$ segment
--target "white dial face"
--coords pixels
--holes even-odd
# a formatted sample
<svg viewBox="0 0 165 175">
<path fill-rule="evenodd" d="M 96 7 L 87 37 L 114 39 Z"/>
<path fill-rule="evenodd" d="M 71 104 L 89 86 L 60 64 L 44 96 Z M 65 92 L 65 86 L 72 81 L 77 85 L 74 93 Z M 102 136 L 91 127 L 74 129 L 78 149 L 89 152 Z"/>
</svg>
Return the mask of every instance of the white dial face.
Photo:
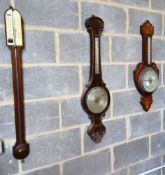
<svg viewBox="0 0 165 175">
<path fill-rule="evenodd" d="M 106 108 L 108 104 L 108 95 L 107 93 L 103 88 L 99 87 L 95 87 L 93 88 L 89 91 L 89 92 L 87 96 L 87 102 L 86 100 L 88 108 L 92 113 L 99 113 L 103 112 Z"/>
<path fill-rule="evenodd" d="M 152 92 L 157 88 L 159 82 L 159 78 L 157 73 L 151 68 L 147 67 L 148 68 L 145 68 L 142 72 L 140 76 L 140 82 L 141 86 L 143 89 L 144 90 L 147 92 L 151 93 Z"/>
</svg>

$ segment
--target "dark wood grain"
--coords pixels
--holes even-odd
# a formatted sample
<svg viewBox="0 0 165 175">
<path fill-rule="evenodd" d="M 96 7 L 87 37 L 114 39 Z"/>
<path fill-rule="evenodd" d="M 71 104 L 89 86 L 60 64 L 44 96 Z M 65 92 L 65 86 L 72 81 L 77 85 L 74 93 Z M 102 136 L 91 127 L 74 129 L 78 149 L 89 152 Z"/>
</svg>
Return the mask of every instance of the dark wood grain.
<svg viewBox="0 0 165 175">
<path fill-rule="evenodd" d="M 13 148 L 13 154 L 15 158 L 20 159 L 24 159 L 29 153 L 29 146 L 26 141 L 25 138 L 25 133 L 24 114 L 24 109 L 23 86 L 22 71 L 21 56 L 21 52 L 22 48 L 20 47 L 12 47 L 10 48 L 11 52 L 12 64 L 13 84 L 14 99 L 15 117 L 16 135 L 16 142 Z"/>
<path fill-rule="evenodd" d="M 102 75 L 101 64 L 101 60 L 100 51 L 99 54 L 99 73 L 96 74 L 95 69 L 96 69 L 95 64 L 95 37 L 99 37 L 99 41 L 100 40 L 100 36 L 103 30 L 104 24 L 103 20 L 102 19 L 98 17 L 92 16 L 91 18 L 87 19 L 85 24 L 90 37 L 90 63 L 89 80 L 83 93 L 81 97 L 81 103 L 84 110 L 88 115 L 91 121 L 91 124 L 89 128 L 88 129 L 88 134 L 94 142 L 98 143 L 99 142 L 100 142 L 106 131 L 106 129 L 102 122 L 102 119 L 109 106 L 110 102 L 110 95 L 105 83 L 103 82 Z M 89 92 L 93 87 L 102 87 L 106 92 L 108 96 L 108 103 L 104 111 L 100 113 L 96 114 L 97 113 L 92 113 L 88 108 L 86 100 Z M 99 51 L 100 49 L 100 41 L 99 43 Z"/>
</svg>

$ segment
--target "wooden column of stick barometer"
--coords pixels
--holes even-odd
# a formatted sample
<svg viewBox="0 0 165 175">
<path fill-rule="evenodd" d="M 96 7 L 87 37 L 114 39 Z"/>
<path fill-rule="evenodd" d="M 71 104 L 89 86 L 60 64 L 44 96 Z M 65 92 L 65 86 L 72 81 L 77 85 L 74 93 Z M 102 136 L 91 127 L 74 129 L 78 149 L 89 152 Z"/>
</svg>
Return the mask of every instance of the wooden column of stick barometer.
<svg viewBox="0 0 165 175">
<path fill-rule="evenodd" d="M 147 111 L 149 110 L 151 105 L 153 101 L 152 98 L 152 94 L 156 89 L 158 85 L 159 81 L 159 70 L 154 62 L 152 62 L 152 37 L 154 33 L 154 28 L 150 22 L 151 21 L 146 21 L 145 23 L 140 26 L 140 32 L 142 36 L 142 62 L 139 63 L 134 71 L 133 76 L 134 74 L 134 79 L 135 85 L 138 91 L 141 95 L 141 99 L 140 102 L 144 110 Z"/>
<path fill-rule="evenodd" d="M 14 146 L 13 147 L 13 154 L 16 159 L 24 159 L 29 153 L 29 144 L 26 142 L 25 137 L 24 113 L 23 90 L 23 81 L 22 74 L 21 57 L 21 53 L 23 46 L 23 31 L 22 18 L 19 12 L 11 7 L 5 12 L 5 19 L 6 39 L 6 43 L 9 48 L 11 52 L 12 67 L 13 81 L 14 104 L 15 114 L 16 137 L 16 142 Z"/>
<path fill-rule="evenodd" d="M 100 38 L 104 25 L 104 23 L 102 19 L 98 17 L 94 16 L 90 17 L 92 18 L 87 19 L 85 24 L 90 36 L 90 66 L 89 81 L 81 97 L 81 103 L 84 110 L 88 115 L 91 121 L 91 124 L 87 131 L 92 140 L 97 143 L 100 142 L 106 130 L 105 126 L 102 123 L 102 119 L 109 106 L 110 102 L 110 95 L 105 83 L 103 81 L 102 77 L 101 64 L 100 43 Z"/>
</svg>

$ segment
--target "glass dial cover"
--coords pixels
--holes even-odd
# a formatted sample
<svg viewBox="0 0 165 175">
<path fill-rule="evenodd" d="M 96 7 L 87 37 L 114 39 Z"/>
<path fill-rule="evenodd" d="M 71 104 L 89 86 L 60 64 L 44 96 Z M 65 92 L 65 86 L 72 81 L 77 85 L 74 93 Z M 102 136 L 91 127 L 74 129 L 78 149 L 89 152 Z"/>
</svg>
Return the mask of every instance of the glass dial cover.
<svg viewBox="0 0 165 175">
<path fill-rule="evenodd" d="M 104 88 L 100 87 L 95 87 L 93 88 L 88 92 L 86 101 L 88 109 L 93 113 L 99 113 L 103 112 L 106 108 L 108 104 L 108 95 Z"/>
<path fill-rule="evenodd" d="M 155 70 L 149 67 L 146 68 L 141 72 L 140 77 L 140 83 L 143 90 L 145 90 L 145 91 L 150 93 L 154 91 L 157 87 L 159 82 L 159 78 L 158 75 L 155 71 Z"/>
</svg>

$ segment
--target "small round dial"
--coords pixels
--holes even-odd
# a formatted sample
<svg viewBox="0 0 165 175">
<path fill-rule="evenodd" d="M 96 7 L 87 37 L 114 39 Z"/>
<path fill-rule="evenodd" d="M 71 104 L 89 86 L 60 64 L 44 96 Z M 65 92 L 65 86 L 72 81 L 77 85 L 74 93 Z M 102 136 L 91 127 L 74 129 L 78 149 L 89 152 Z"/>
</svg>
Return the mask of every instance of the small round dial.
<svg viewBox="0 0 165 175">
<path fill-rule="evenodd" d="M 95 87 L 93 88 L 88 92 L 86 101 L 88 109 L 93 113 L 100 113 L 104 111 L 107 107 L 108 103 L 108 95 L 104 88 L 100 87 Z"/>
<path fill-rule="evenodd" d="M 157 87 L 159 82 L 159 78 L 157 72 L 156 74 L 155 70 L 149 67 L 146 68 L 141 72 L 140 77 L 140 83 L 143 90 L 150 93 L 154 91 Z"/>
</svg>

